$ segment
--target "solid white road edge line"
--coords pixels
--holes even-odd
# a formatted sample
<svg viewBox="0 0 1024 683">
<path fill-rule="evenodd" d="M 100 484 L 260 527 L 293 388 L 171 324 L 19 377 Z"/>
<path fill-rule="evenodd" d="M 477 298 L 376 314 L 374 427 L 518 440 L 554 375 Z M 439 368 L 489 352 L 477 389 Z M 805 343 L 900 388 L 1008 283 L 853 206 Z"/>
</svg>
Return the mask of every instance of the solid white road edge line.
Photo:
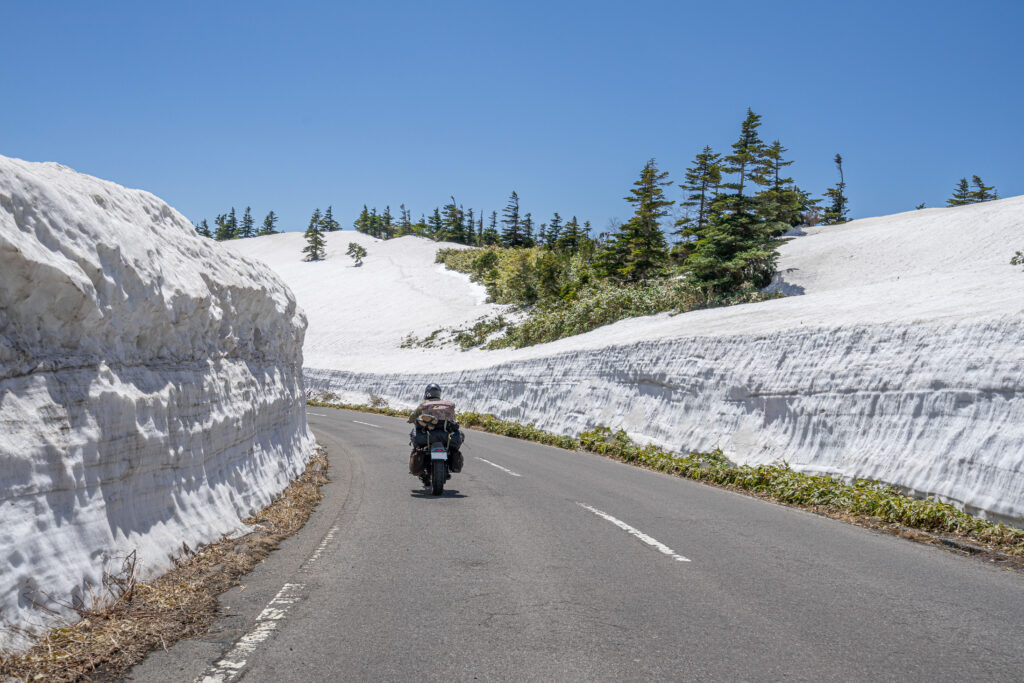
<svg viewBox="0 0 1024 683">
<path fill-rule="evenodd" d="M 305 588 L 304 584 L 286 584 L 268 604 L 256 619 L 255 628 L 237 641 L 232 649 L 203 674 L 196 679 L 196 683 L 227 683 L 238 678 L 247 663 L 247 659 L 263 641 L 267 640 L 277 628 L 278 622 L 283 619 L 288 609 L 300 599 L 299 593 Z"/>
<path fill-rule="evenodd" d="M 317 416 L 322 417 L 327 417 L 327 415 L 325 414 L 315 413 L 307 411 L 307 415 Z"/>
<path fill-rule="evenodd" d="M 476 459 L 486 463 L 494 467 L 507 473 L 512 476 L 520 477 L 521 475 L 495 463 L 480 457 L 476 457 Z"/>
<path fill-rule="evenodd" d="M 376 428 L 382 428 L 381 426 L 356 420 L 352 420 L 353 423 L 355 423 L 359 424 Z"/>
<path fill-rule="evenodd" d="M 684 562 L 690 562 L 690 559 L 676 553 L 672 549 L 648 535 L 620 520 L 602 511 L 583 503 L 577 502 L 578 505 L 605 519 L 634 536 L 646 544 L 651 546 L 660 552 L 671 557 L 677 561 Z"/>
</svg>

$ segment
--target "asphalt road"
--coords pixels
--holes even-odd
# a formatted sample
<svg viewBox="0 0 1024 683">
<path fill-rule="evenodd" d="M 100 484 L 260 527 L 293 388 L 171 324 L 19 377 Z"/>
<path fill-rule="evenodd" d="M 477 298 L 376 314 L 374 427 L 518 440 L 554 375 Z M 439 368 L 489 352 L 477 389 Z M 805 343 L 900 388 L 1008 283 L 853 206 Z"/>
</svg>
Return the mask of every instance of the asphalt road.
<svg viewBox="0 0 1024 683">
<path fill-rule="evenodd" d="M 429 496 L 407 471 L 407 424 L 381 416 L 312 408 L 309 423 L 330 454 L 332 482 L 311 522 L 222 599 L 226 614 L 208 635 L 155 654 L 131 673 L 137 681 L 604 680 L 1024 680 L 1024 577 L 953 553 L 605 459 L 471 431 L 467 432 L 464 473 L 454 476 L 442 497 Z"/>
</svg>

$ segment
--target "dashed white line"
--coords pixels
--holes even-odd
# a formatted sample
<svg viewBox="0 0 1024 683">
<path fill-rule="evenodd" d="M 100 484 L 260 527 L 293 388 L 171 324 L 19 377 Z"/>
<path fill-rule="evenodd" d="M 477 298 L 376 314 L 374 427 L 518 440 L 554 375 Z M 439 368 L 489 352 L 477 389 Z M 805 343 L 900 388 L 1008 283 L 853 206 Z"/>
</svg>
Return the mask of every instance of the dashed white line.
<svg viewBox="0 0 1024 683">
<path fill-rule="evenodd" d="M 359 424 L 376 428 L 381 428 L 381 426 L 356 420 L 352 420 L 352 422 Z"/>
<path fill-rule="evenodd" d="M 301 599 L 300 594 L 304 588 L 304 584 L 286 584 L 268 604 L 256 619 L 255 628 L 237 641 L 232 649 L 203 674 L 196 679 L 196 683 L 227 683 L 238 678 L 247 663 L 247 658 L 256 650 L 260 643 L 268 639 L 278 627 L 278 622 L 282 620 L 290 607 Z"/>
<path fill-rule="evenodd" d="M 336 525 L 331 527 L 314 552 L 303 564 L 299 571 L 308 571 L 312 565 L 317 561 L 326 549 L 335 535 L 339 530 L 338 526 Z"/>
<path fill-rule="evenodd" d="M 521 475 L 510 470 L 502 466 L 490 461 L 479 457 L 475 458 L 479 460 L 494 467 L 507 473 L 512 476 L 520 477 Z"/>
<path fill-rule="evenodd" d="M 670 548 L 657 540 L 622 521 L 602 511 L 583 503 L 577 502 L 578 505 L 605 519 L 634 536 L 646 544 L 656 549 L 660 552 L 680 562 L 691 562 L 688 558 L 678 554 Z"/>
<path fill-rule="evenodd" d="M 307 411 L 307 415 L 318 416 L 323 417 L 327 417 L 327 415 L 325 414 L 315 413 Z"/>
</svg>

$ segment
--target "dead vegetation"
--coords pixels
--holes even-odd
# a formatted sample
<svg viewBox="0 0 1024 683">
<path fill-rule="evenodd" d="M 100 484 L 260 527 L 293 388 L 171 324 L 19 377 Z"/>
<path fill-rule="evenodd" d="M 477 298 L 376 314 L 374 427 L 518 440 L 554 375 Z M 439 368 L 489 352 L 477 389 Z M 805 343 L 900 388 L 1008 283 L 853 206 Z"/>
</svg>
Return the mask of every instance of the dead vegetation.
<svg viewBox="0 0 1024 683">
<path fill-rule="evenodd" d="M 219 612 L 216 595 L 238 584 L 240 578 L 304 525 L 323 496 L 320 489 L 327 481 L 327 452 L 319 446 L 303 473 L 268 506 L 244 521 L 255 529 L 244 536 L 212 543 L 195 551 L 185 546 L 169 572 L 151 582 L 137 582 L 135 552 L 126 557 L 118 571 L 105 573 L 102 584 L 80 603 L 68 605 L 81 619 L 52 629 L 34 638 L 34 645 L 21 652 L 0 651 L 0 681 L 40 681 L 53 682 L 113 680 L 154 650 L 167 647 L 173 642 L 205 633 Z"/>
</svg>

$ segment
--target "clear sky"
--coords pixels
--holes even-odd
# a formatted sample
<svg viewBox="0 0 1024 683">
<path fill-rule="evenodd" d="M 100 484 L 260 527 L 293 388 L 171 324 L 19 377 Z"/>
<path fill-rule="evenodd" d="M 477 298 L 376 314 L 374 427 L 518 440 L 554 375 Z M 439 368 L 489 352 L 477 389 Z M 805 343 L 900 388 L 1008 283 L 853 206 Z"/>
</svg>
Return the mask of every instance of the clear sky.
<svg viewBox="0 0 1024 683">
<path fill-rule="evenodd" d="M 831 158 L 842 153 L 852 217 L 888 214 L 926 205 L 942 206 L 960 177 L 978 174 L 1004 196 L 1023 194 L 1024 1 L 911 0 L 828 2 L 747 1 L 553 2 L 28 2 L 0 0 L 0 154 L 36 161 L 58 161 L 81 171 L 154 192 L 194 221 L 248 205 L 259 222 L 270 208 L 281 216 L 283 229 L 305 229 L 312 208 L 333 205 L 335 216 L 348 228 L 364 203 L 396 212 L 403 201 L 417 217 L 453 196 L 468 208 L 500 211 L 513 188 L 539 224 L 555 212 L 591 220 L 598 231 L 631 214 L 623 198 L 650 156 L 677 181 L 704 145 L 727 151 L 748 106 L 763 116 L 762 137 L 788 146 L 792 177 L 817 196 L 838 180 Z"/>
</svg>

